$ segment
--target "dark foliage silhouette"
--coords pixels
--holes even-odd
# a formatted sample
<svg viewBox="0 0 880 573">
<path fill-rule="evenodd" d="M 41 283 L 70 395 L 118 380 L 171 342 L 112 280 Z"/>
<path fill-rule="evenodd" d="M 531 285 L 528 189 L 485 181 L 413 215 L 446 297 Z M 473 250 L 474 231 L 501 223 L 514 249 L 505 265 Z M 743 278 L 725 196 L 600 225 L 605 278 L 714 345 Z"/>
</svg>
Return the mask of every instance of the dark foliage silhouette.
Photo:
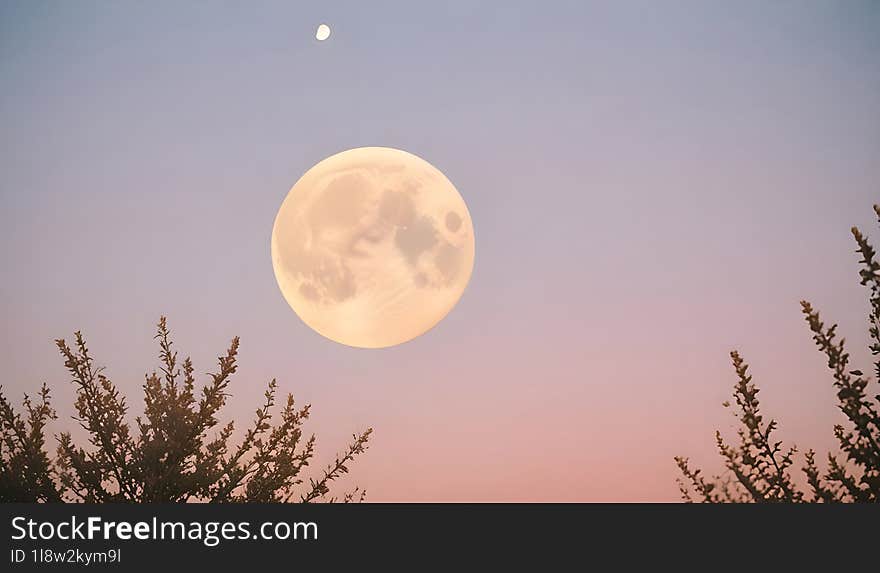
<svg viewBox="0 0 880 573">
<path fill-rule="evenodd" d="M 816 345 L 825 356 L 837 391 L 838 406 L 846 420 L 846 425 L 835 425 L 833 432 L 839 443 L 840 453 L 828 453 L 827 468 L 824 472 L 818 467 L 814 450 L 805 451 L 803 468 L 806 484 L 802 489 L 795 485 L 792 473 L 796 448 L 786 448 L 770 436 L 777 427 L 776 419 L 765 420 L 760 411 L 757 388 L 747 370 L 748 366 L 736 351 L 730 353 L 738 379 L 734 389 L 735 413 L 740 425 L 737 445 L 728 444 L 717 431 L 716 442 L 727 472 L 707 479 L 699 469 L 692 469 L 686 457 L 674 458 L 683 476 L 677 480 L 684 500 L 710 502 L 880 502 L 880 394 L 869 395 L 870 378 L 859 369 L 852 369 L 843 338 L 837 337 L 837 325 L 826 326 L 810 303 L 802 300 L 802 311 Z M 880 267 L 874 249 L 859 229 L 853 227 L 852 232 L 858 247 L 856 252 L 861 256 L 860 283 L 869 288 L 869 348 L 874 358 L 874 385 L 880 378 Z M 874 205 L 874 210 L 880 222 L 880 206 Z"/>
<path fill-rule="evenodd" d="M 198 393 L 192 363 L 188 357 L 180 365 L 163 316 L 158 325 L 161 368 L 144 379 L 145 409 L 133 428 L 128 424 L 126 400 L 93 361 L 82 335 L 77 331 L 73 347 L 60 339 L 56 341 L 76 389 L 75 418 L 89 436 L 89 447 L 76 446 L 69 431 L 59 435 L 56 459 L 52 460 L 46 449 L 45 426 L 57 416 L 51 407 L 48 387 L 42 386 L 38 403 L 24 397 L 24 415 L 17 413 L 0 391 L 0 501 L 167 502 L 242 502 L 337 501 L 330 494 L 330 484 L 348 472 L 349 463 L 366 450 L 372 428 L 355 435 L 345 451 L 318 476 L 305 483 L 302 475 L 315 454 L 315 435 L 305 437 L 301 426 L 309 416 L 310 406 L 298 407 L 290 394 L 273 425 L 277 385 L 274 379 L 269 383 L 262 406 L 256 412 L 255 419 L 237 446 L 230 444 L 235 424 L 219 425 L 218 414 L 227 401 L 229 381 L 237 368 L 238 338 L 234 338 L 225 354 L 218 359 L 218 370 Z M 341 501 L 362 501 L 365 493 L 357 489 L 342 496 Z"/>
<path fill-rule="evenodd" d="M 49 390 L 44 384 L 41 389 L 39 402 L 34 405 L 29 396 L 25 395 L 24 402 L 25 417 L 15 411 L 0 390 L 0 431 L 2 435 L 0 442 L 0 501 L 31 501 L 54 502 L 61 501 L 61 494 L 53 478 L 54 473 L 50 459 L 45 449 L 44 429 L 49 420 L 55 419 L 56 415 L 49 405 Z"/>
</svg>

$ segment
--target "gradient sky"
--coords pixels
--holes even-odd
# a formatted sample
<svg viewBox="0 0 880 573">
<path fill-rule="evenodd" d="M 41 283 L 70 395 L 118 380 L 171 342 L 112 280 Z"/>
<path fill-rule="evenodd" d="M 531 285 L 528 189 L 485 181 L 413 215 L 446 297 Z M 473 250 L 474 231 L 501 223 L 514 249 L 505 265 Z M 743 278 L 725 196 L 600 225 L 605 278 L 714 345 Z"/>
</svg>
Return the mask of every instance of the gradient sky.
<svg viewBox="0 0 880 573">
<path fill-rule="evenodd" d="M 677 500 L 673 455 L 686 454 L 711 469 L 718 467 L 712 432 L 734 427 L 722 405 L 735 383 L 727 352 L 738 347 L 751 363 L 767 414 L 782 418 L 782 438 L 825 452 L 835 444 L 830 429 L 839 418 L 829 377 L 799 314 L 799 299 L 808 298 L 847 335 L 859 360 L 865 359 L 867 305 L 848 228 L 858 224 L 880 243 L 870 206 L 880 199 L 880 2 L 470 2 L 54 2 L 6 0 L 0 4 L 0 173 L 4 392 L 16 399 L 47 380 L 62 416 L 54 430 L 71 425 L 73 391 L 51 339 L 83 330 L 97 359 L 139 412 L 144 372 L 157 366 L 154 325 L 166 313 L 180 349 L 206 373 L 234 334 L 242 337 L 240 368 L 228 413 L 248 423 L 269 379 L 311 404 L 322 461 L 342 447 L 352 432 L 374 426 L 374 444 L 352 473 L 372 501 L 445 500 Z M 463 195 L 473 218 L 477 242 L 474 274 L 461 302 L 439 326 L 411 343 L 384 350 L 358 350 L 333 343 L 310 330 L 290 311 L 275 282 L 270 256 L 271 223 L 290 186 L 313 164 L 343 149 L 369 145 L 396 147 L 418 154 L 442 170 Z M 323 20 L 334 28 L 330 41 L 316 43 L 313 30 Z"/>
</svg>

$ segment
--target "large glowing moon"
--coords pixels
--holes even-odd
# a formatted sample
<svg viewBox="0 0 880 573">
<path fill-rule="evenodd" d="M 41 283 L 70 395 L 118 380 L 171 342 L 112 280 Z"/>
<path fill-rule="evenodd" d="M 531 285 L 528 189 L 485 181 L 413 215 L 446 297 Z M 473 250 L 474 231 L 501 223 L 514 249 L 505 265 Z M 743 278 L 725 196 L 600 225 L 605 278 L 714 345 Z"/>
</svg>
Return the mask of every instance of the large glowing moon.
<svg viewBox="0 0 880 573">
<path fill-rule="evenodd" d="M 421 158 L 401 150 L 378 147 L 351 149 L 324 159 L 306 172 L 293 186 L 276 214 L 270 249 L 277 283 L 290 306 L 307 325 L 327 338 L 352 347 L 379 348 L 400 344 L 423 334 L 441 321 L 459 300 L 471 276 L 475 254 L 474 233 L 468 209 L 458 191 L 440 171 Z"/>
<path fill-rule="evenodd" d="M 316 39 L 319 41 L 323 41 L 329 38 L 331 33 L 330 27 L 326 24 L 322 23 L 318 27 L 316 31 Z"/>
</svg>

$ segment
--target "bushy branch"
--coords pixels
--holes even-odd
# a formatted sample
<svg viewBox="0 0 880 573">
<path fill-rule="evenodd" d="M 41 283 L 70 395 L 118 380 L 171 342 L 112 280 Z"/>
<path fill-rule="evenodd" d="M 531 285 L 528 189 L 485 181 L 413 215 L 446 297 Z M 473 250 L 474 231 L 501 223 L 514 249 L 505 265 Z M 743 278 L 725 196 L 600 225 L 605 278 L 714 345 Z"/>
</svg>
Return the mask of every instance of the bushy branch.
<svg viewBox="0 0 880 573">
<path fill-rule="evenodd" d="M 131 467 L 134 450 L 134 444 L 125 418 L 127 411 L 124 399 L 109 379 L 105 377 L 100 369 L 95 367 L 85 342 L 80 332 L 75 332 L 75 348 L 69 347 L 63 339 L 56 340 L 56 344 L 65 359 L 65 366 L 71 374 L 76 390 L 75 408 L 78 415 L 74 417 L 89 434 L 89 441 L 94 448 L 89 451 L 74 446 L 69 433 L 62 434 L 58 451 L 59 465 L 61 469 L 62 482 L 76 498 L 86 501 L 111 501 L 134 500 L 137 495 L 137 486 Z"/>
<path fill-rule="evenodd" d="M 335 462 L 329 465 L 320 479 L 316 480 L 310 480 L 311 487 L 310 491 L 301 497 L 301 501 L 307 503 L 326 496 L 329 492 L 329 486 L 331 482 L 339 478 L 349 471 L 347 466 L 356 456 L 361 454 L 366 450 L 369 437 L 373 430 L 370 428 L 359 435 L 353 435 L 353 440 L 345 453 L 341 456 L 337 456 Z"/>
<path fill-rule="evenodd" d="M 28 420 L 21 420 L 0 392 L 0 422 L 2 426 L 0 485 L 2 497 L 35 501 L 136 502 L 169 502 L 202 501 L 225 502 L 289 502 L 303 481 L 301 474 L 315 454 L 315 436 L 303 438 L 302 424 L 308 419 L 310 406 L 296 407 L 293 396 L 289 394 L 274 426 L 272 421 L 278 382 L 271 380 L 253 424 L 237 447 L 229 446 L 234 430 L 233 421 L 219 428 L 218 416 L 227 400 L 230 381 L 237 369 L 239 338 L 234 338 L 226 352 L 218 358 L 218 367 L 197 398 L 193 364 L 187 357 L 180 364 L 164 316 L 157 325 L 160 369 L 146 376 L 143 386 L 145 406 L 134 435 L 126 421 L 127 405 L 115 386 L 95 365 L 81 334 L 77 331 L 73 348 L 63 340 L 56 340 L 76 389 L 75 418 L 89 435 L 89 448 L 75 445 L 70 433 L 62 433 L 58 438 L 57 473 L 44 449 L 44 426 L 55 415 L 49 406 L 49 391 L 44 385 L 41 403 L 34 405 L 25 397 Z M 300 498 L 308 502 L 329 492 L 329 483 L 348 471 L 346 464 L 365 451 L 371 430 L 364 432 L 319 480 L 310 480 L 310 487 Z M 353 502 L 359 489 L 342 499 Z"/>
<path fill-rule="evenodd" d="M 61 495 L 54 480 L 55 472 L 45 447 L 44 429 L 48 422 L 57 417 L 50 405 L 50 393 L 48 387 L 43 383 L 39 395 L 39 402 L 33 403 L 28 395 L 24 395 L 23 404 L 26 416 L 23 420 L 21 413 L 17 413 L 3 394 L 0 386 L 0 502 L 56 502 L 61 500 Z"/>
<path fill-rule="evenodd" d="M 827 470 L 823 473 L 818 467 L 813 449 L 806 451 L 803 469 L 810 495 L 809 499 L 795 486 L 789 472 L 793 464 L 794 448 L 783 450 L 781 442 L 769 438 L 778 425 L 774 419 L 764 423 L 757 397 L 758 390 L 747 371 L 748 367 L 736 351 L 731 354 L 738 379 L 734 392 L 740 425 L 738 446 L 728 446 L 717 432 L 716 439 L 726 467 L 735 478 L 738 491 L 746 495 L 727 495 L 730 488 L 717 477 L 711 480 L 704 479 L 699 471 L 689 468 L 686 458 L 674 458 L 683 477 L 678 480 L 683 500 L 690 501 L 719 502 L 723 501 L 786 502 L 880 502 L 880 418 L 878 414 L 880 394 L 871 397 L 868 389 L 872 381 L 861 370 L 851 369 L 844 339 L 837 337 L 837 324 L 826 326 L 810 303 L 802 300 L 802 311 L 817 347 L 825 355 L 837 392 L 838 406 L 846 418 L 847 426 L 835 425 L 833 432 L 846 459 L 842 464 L 834 454 L 829 453 Z M 861 284 L 869 287 L 869 348 L 874 356 L 875 383 L 880 377 L 880 263 L 876 259 L 876 252 L 862 233 L 854 227 L 852 232 L 858 247 L 856 252 L 861 255 L 859 276 Z M 880 223 L 880 206 L 875 205 L 874 210 Z"/>
</svg>

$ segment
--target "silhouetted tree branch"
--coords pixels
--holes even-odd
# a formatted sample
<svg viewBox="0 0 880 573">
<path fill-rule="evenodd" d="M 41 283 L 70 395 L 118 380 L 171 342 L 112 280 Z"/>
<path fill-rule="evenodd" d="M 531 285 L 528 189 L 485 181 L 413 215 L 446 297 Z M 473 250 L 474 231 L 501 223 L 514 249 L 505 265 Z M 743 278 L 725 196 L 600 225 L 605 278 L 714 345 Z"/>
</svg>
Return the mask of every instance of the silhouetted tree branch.
<svg viewBox="0 0 880 573">
<path fill-rule="evenodd" d="M 698 469 L 690 469 L 687 458 L 674 458 L 683 476 L 677 481 L 684 500 L 708 502 L 880 502 L 880 418 L 878 414 L 880 394 L 870 396 L 868 390 L 871 381 L 861 370 L 851 369 L 844 339 L 837 337 L 837 325 L 826 326 L 810 303 L 802 300 L 802 311 L 818 348 L 826 357 L 837 393 L 838 405 L 848 425 L 837 425 L 832 429 L 846 460 L 842 464 L 834 454 L 828 453 L 828 467 L 824 474 L 818 467 L 813 449 L 806 451 L 804 468 L 809 498 L 795 486 L 790 474 L 795 448 L 783 449 L 781 441 L 773 441 L 770 436 L 777 427 L 776 420 L 764 421 L 759 409 L 758 390 L 747 371 L 748 367 L 736 351 L 730 353 L 738 379 L 733 391 L 737 409 L 739 443 L 734 446 L 726 444 L 720 433 L 716 433 L 717 445 L 732 479 L 716 476 L 707 481 Z M 880 378 L 880 264 L 876 259 L 876 252 L 858 228 L 851 229 L 861 257 L 860 283 L 869 287 L 869 348 L 874 358 L 875 384 Z M 880 206 L 874 205 L 874 210 L 880 222 Z"/>
<path fill-rule="evenodd" d="M 23 420 L 20 414 L 16 413 L 0 389 L 0 502 L 22 501 L 33 502 L 56 502 L 61 500 L 61 494 L 54 480 L 55 472 L 45 447 L 44 429 L 48 421 L 56 418 L 56 414 L 50 406 L 50 393 L 48 387 L 43 383 L 39 396 L 39 402 L 33 403 L 28 395 L 24 395 L 23 404 L 27 416 Z"/>
<path fill-rule="evenodd" d="M 0 501 L 170 502 L 201 501 L 226 502 L 289 502 L 303 481 L 301 475 L 315 454 L 315 435 L 304 438 L 302 428 L 309 415 L 310 406 L 296 407 L 293 396 L 289 394 L 274 426 L 272 421 L 278 382 L 271 380 L 252 424 L 237 447 L 229 447 L 235 423 L 219 427 L 218 414 L 226 403 L 231 376 L 236 373 L 239 338 L 234 338 L 225 354 L 218 357 L 218 368 L 197 398 L 193 364 L 187 357 L 180 364 L 164 316 L 157 325 L 160 369 L 144 377 L 144 415 L 137 418 L 134 433 L 126 420 L 128 406 L 115 386 L 94 363 L 82 335 L 77 331 L 73 348 L 63 340 L 56 341 L 76 389 L 75 418 L 88 434 L 89 447 L 76 446 L 69 432 L 61 433 L 54 465 L 45 450 L 44 427 L 56 415 L 49 405 L 49 391 L 44 385 L 38 405 L 25 396 L 24 405 L 29 417 L 24 421 L 0 392 L 0 453 L 3 463 L 0 469 Z M 310 479 L 310 488 L 300 496 L 303 502 L 326 496 L 331 482 L 348 471 L 346 465 L 366 450 L 371 428 L 356 436 L 348 449 L 318 480 Z M 362 500 L 358 489 L 344 496 L 344 501 Z"/>
</svg>

